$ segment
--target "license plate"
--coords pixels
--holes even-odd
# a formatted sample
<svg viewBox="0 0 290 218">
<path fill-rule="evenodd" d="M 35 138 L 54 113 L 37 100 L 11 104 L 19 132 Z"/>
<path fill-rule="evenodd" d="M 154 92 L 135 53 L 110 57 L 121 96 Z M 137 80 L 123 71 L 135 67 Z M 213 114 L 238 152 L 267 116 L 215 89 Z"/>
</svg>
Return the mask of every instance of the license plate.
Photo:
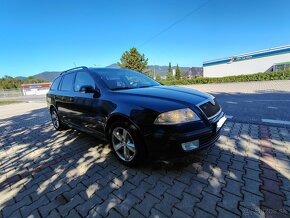
<svg viewBox="0 0 290 218">
<path fill-rule="evenodd" d="M 225 116 L 223 116 L 217 123 L 217 131 L 222 127 L 226 120 L 227 120 Z"/>
</svg>

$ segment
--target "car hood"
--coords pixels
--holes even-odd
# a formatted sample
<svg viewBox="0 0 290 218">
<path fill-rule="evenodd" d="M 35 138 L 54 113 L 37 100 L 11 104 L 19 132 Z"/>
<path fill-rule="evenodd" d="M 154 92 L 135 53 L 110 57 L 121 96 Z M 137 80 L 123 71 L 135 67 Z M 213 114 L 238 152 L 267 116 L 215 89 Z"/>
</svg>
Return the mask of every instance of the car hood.
<svg viewBox="0 0 290 218">
<path fill-rule="evenodd" d="M 138 102 L 142 103 L 142 105 L 147 105 L 146 102 L 150 104 L 151 107 L 157 106 L 159 108 L 161 104 L 165 104 L 167 109 L 173 109 L 177 107 L 181 108 L 185 106 L 191 107 L 207 99 L 212 98 L 212 96 L 206 93 L 201 92 L 196 90 L 179 87 L 173 86 L 155 86 L 151 87 L 141 88 L 115 91 L 120 94 L 128 96 L 127 100 Z"/>
</svg>

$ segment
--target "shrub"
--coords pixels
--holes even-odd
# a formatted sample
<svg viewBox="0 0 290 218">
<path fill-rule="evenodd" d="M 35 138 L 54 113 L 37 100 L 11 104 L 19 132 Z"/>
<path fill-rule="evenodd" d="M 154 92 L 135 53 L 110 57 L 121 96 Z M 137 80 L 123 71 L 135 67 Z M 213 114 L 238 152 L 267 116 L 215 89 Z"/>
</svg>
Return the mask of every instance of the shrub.
<svg viewBox="0 0 290 218">
<path fill-rule="evenodd" d="M 239 82 L 257 81 L 278 80 L 290 80 L 290 70 L 284 70 L 286 71 L 272 72 L 260 73 L 244 75 L 233 76 L 229 76 L 216 78 L 209 78 L 205 77 L 201 78 L 201 77 L 197 78 L 178 80 L 162 80 L 161 82 L 166 85 L 179 85 L 200 84 L 218 83 Z"/>
</svg>

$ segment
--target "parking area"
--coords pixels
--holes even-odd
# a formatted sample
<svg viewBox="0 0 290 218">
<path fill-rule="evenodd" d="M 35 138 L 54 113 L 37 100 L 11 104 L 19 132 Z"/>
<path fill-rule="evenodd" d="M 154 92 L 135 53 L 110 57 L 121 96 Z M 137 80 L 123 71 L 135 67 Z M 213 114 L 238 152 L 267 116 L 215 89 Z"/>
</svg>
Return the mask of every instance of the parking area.
<svg viewBox="0 0 290 218">
<path fill-rule="evenodd" d="M 209 149 L 174 162 L 149 161 L 138 168 L 129 168 L 122 165 L 116 160 L 106 142 L 101 141 L 91 136 L 72 130 L 56 132 L 51 124 L 49 115 L 44 102 L 32 102 L 0 107 L 0 217 L 61 217 L 203 217 L 289 217 L 290 211 L 290 128 L 268 124 L 261 124 L 241 122 L 229 119 L 218 142 Z"/>
</svg>

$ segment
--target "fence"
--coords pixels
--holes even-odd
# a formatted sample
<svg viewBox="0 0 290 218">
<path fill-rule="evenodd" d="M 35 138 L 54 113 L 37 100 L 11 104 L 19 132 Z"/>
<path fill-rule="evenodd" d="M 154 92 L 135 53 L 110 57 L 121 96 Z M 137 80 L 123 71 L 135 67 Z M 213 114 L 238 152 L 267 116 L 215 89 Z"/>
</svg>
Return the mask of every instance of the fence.
<svg viewBox="0 0 290 218">
<path fill-rule="evenodd" d="M 14 97 L 23 96 L 23 94 L 21 90 L 22 89 L 0 89 L 0 98 L 10 97 Z"/>
</svg>

